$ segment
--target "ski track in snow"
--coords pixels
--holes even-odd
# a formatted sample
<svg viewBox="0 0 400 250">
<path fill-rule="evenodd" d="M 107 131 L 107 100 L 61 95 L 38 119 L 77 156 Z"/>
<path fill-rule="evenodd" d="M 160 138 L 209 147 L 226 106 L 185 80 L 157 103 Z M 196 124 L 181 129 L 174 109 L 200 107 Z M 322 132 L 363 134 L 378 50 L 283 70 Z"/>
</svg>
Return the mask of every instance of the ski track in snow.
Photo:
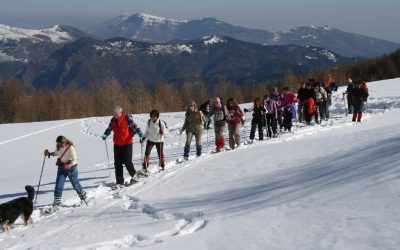
<svg viewBox="0 0 400 250">
<path fill-rule="evenodd" d="M 68 199 L 63 203 L 67 206 L 58 212 L 48 216 L 41 216 L 39 209 L 35 209 L 32 217 L 35 223 L 26 228 L 18 222 L 11 227 L 11 231 L 4 236 L 0 234 L 0 243 L 5 242 L 7 237 L 20 232 L 21 239 L 27 234 L 26 230 L 44 227 L 59 218 L 71 216 L 76 213 L 85 215 L 82 221 L 71 219 L 71 222 L 61 225 L 43 233 L 43 239 L 54 236 L 87 221 L 94 220 L 112 210 L 118 209 L 140 217 L 146 217 L 154 223 L 166 224 L 163 231 L 154 230 L 150 233 L 144 234 L 123 234 L 111 240 L 105 239 L 99 239 L 94 243 L 85 243 L 77 247 L 70 247 L 64 249 L 111 249 L 137 247 L 145 247 L 161 243 L 174 237 L 192 234 L 206 227 L 208 222 L 205 211 L 185 213 L 172 213 L 152 205 L 140 199 L 140 194 L 145 191 L 144 187 L 150 189 L 157 185 L 161 185 L 191 169 L 191 164 L 213 157 L 219 157 L 219 154 L 209 154 L 214 146 L 214 130 L 209 131 L 207 144 L 207 130 L 202 135 L 203 156 L 198 158 L 191 155 L 196 151 L 192 142 L 190 160 L 181 164 L 176 164 L 175 159 L 183 154 L 183 147 L 186 136 L 182 135 L 181 144 L 174 141 L 169 142 L 169 139 L 179 137 L 178 129 L 182 126 L 184 116 L 179 114 L 163 114 L 161 118 L 175 119 L 180 121 L 170 128 L 170 134 L 166 136 L 165 153 L 167 160 L 165 173 L 156 174 L 158 161 L 154 149 L 151 155 L 152 159 L 150 169 L 154 174 L 144 179 L 140 179 L 139 183 L 116 192 L 105 187 L 111 183 L 105 181 L 93 190 L 88 191 L 89 207 L 74 207 L 80 200 L 76 197 Z M 372 148 L 360 150 L 366 161 L 358 162 L 356 166 L 360 171 L 355 173 L 346 168 L 335 169 L 345 156 L 331 158 L 329 166 L 324 166 L 319 169 L 312 168 L 305 171 L 306 166 L 301 166 L 296 170 L 284 170 L 263 180 L 266 184 L 258 189 L 263 190 L 278 190 L 279 196 L 275 193 L 264 199 L 270 199 L 270 206 L 276 204 L 287 203 L 317 189 L 321 186 L 338 185 L 348 182 L 356 173 L 360 177 L 374 174 L 382 163 L 381 159 L 372 159 L 368 155 L 376 155 L 375 150 L 379 150 L 381 155 L 387 154 L 400 154 L 400 150 L 396 146 L 397 138 L 383 142 L 384 148 Z M 293 126 L 294 133 L 282 133 L 279 137 L 248 145 L 243 144 L 250 132 L 251 118 L 248 114 L 245 126 L 240 130 L 242 141 L 242 146 L 236 150 L 223 152 L 224 155 L 270 143 L 281 143 L 344 128 L 350 126 L 359 126 L 351 121 L 351 117 L 345 115 L 344 102 L 340 90 L 333 95 L 333 104 L 331 108 L 331 120 L 320 125 L 306 126 Z M 1 145 L 17 141 L 31 136 L 74 123 L 80 122 L 82 128 L 81 132 L 88 137 L 100 138 L 101 134 L 108 125 L 110 117 L 80 119 L 51 127 L 8 140 L 0 142 Z M 254 194 L 254 186 L 247 191 L 242 189 L 223 194 L 214 194 L 206 200 L 197 200 L 199 204 L 213 200 L 218 200 L 221 210 L 226 210 L 228 205 L 230 211 L 246 212 L 243 206 L 250 205 L 241 203 L 235 205 L 230 201 L 239 201 L 245 192 L 247 200 Z M 363 123 L 393 109 L 400 109 L 400 97 L 382 98 L 370 97 L 366 106 L 366 112 L 363 118 Z M 98 169 L 102 167 L 101 171 L 109 171 L 112 166 L 108 166 L 108 162 L 100 162 L 88 167 L 79 174 L 89 173 L 91 169 Z M 40 247 L 41 241 L 24 242 L 12 249 L 33 248 Z M 134 119 L 143 129 L 147 123 L 147 115 L 134 115 Z M 141 159 L 134 155 L 134 163 L 136 167 L 141 165 Z M 386 168 L 378 171 L 390 171 L 393 164 L 389 161 Z M 252 201 L 251 206 L 256 206 L 257 202 Z M 111 150 L 109 158 L 113 159 Z M 365 168 L 366 163 L 371 163 Z M 257 131 L 255 138 L 258 138 Z M 107 142 L 111 140 L 110 136 Z"/>
<path fill-rule="evenodd" d="M 76 121 L 73 121 L 65 123 L 55 126 L 41 130 L 31 133 L 15 138 L 11 139 L 1 142 L 0 141 L 0 145 L 2 145 L 17 141 L 23 139 L 27 138 L 31 136 L 39 134 L 44 132 L 65 126 L 82 121 L 80 120 Z"/>
</svg>

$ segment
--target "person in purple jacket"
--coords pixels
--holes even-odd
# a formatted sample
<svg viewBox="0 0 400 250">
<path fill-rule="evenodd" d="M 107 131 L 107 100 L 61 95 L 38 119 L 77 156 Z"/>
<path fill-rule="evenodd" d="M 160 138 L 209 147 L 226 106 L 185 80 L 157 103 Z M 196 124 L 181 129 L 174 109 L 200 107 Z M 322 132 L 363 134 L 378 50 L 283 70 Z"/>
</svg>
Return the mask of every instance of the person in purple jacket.
<svg viewBox="0 0 400 250">
<path fill-rule="evenodd" d="M 270 98 L 275 102 L 277 109 L 277 121 L 279 125 L 280 130 L 282 130 L 283 126 L 282 117 L 283 108 L 282 110 L 283 104 L 283 94 L 279 93 L 277 87 L 273 87 L 272 90 L 272 94 Z"/>
<path fill-rule="evenodd" d="M 267 131 L 267 135 L 269 138 L 273 137 L 277 137 L 277 124 L 278 114 L 278 110 L 276 102 L 272 99 L 271 99 L 269 95 L 265 95 L 264 97 L 266 112 L 266 119 Z M 271 134 L 271 130 L 272 128 L 272 132 Z M 273 132 L 273 136 L 272 134 Z"/>
</svg>

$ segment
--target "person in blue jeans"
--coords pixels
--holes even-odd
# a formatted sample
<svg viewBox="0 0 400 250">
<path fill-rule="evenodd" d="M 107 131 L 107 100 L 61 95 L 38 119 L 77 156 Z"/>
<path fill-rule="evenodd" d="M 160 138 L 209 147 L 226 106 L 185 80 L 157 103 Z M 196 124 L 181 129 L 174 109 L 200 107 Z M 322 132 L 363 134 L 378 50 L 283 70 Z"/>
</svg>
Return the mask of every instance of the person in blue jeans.
<svg viewBox="0 0 400 250">
<path fill-rule="evenodd" d="M 52 156 L 57 157 L 57 161 L 56 164 L 58 168 L 56 180 L 56 184 L 54 192 L 54 198 L 53 207 L 57 207 L 63 204 L 61 200 L 65 182 L 66 178 L 68 177 L 71 183 L 73 188 L 77 193 L 82 202 L 86 200 L 86 193 L 79 182 L 78 175 L 78 170 L 77 166 L 78 164 L 77 160 L 76 151 L 73 143 L 69 140 L 63 136 L 58 136 L 56 140 L 56 151 L 50 153 L 48 149 L 44 150 L 44 155 L 49 157 Z"/>
</svg>

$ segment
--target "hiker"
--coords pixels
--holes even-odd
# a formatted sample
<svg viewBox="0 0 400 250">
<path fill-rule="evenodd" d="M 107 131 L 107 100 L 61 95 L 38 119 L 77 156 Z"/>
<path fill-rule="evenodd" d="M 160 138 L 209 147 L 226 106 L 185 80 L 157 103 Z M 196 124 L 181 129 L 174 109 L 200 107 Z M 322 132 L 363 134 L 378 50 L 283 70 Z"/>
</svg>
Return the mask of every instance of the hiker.
<svg viewBox="0 0 400 250">
<path fill-rule="evenodd" d="M 306 87 L 304 93 L 303 112 L 304 116 L 304 120 L 305 120 L 307 125 L 310 125 L 312 117 L 315 114 L 316 110 L 315 103 L 315 99 L 316 99 L 314 90 L 312 87 L 312 85 L 313 79 L 309 79 L 307 83 L 306 82 Z"/>
<path fill-rule="evenodd" d="M 132 150 L 133 138 L 134 134 L 138 134 L 142 144 L 146 138 L 144 138 L 144 135 L 141 130 L 133 120 L 133 118 L 123 112 L 122 107 L 117 105 L 114 109 L 114 114 L 110 121 L 109 126 L 101 137 L 104 141 L 113 131 L 114 153 L 114 161 L 116 181 L 116 185 L 123 186 L 124 184 L 123 167 L 123 163 L 128 171 L 128 172 L 131 177 L 129 184 L 133 184 L 137 182 L 136 173 L 132 160 Z"/>
<path fill-rule="evenodd" d="M 327 94 L 324 88 L 322 87 L 320 82 L 319 81 L 315 81 L 313 84 L 313 86 L 315 94 L 315 104 L 316 108 L 315 119 L 315 123 L 318 124 L 324 119 L 325 119 L 325 103 L 327 99 Z"/>
<path fill-rule="evenodd" d="M 56 150 L 53 152 L 49 152 L 49 150 L 45 148 L 44 155 L 49 157 L 52 156 L 57 158 L 56 166 L 58 167 L 57 172 L 56 182 L 54 192 L 53 210 L 57 208 L 62 205 L 62 195 L 66 178 L 68 177 L 74 190 L 75 190 L 82 202 L 86 200 L 87 196 L 80 183 L 78 177 L 78 167 L 77 156 L 74 144 L 64 136 L 61 135 L 56 138 Z"/>
<path fill-rule="evenodd" d="M 282 105 L 284 110 L 283 111 L 283 126 L 285 131 L 291 132 L 292 123 L 292 119 L 297 117 L 296 116 L 296 112 L 295 103 L 297 102 L 297 98 L 295 94 L 291 92 L 289 88 L 288 87 L 284 87 L 283 92 L 283 100 Z"/>
<path fill-rule="evenodd" d="M 224 131 L 228 116 L 228 111 L 225 106 L 221 103 L 221 99 L 219 97 L 215 97 L 211 111 L 213 115 L 214 124 L 215 138 L 216 152 L 220 152 L 224 147 L 225 146 L 224 137 Z"/>
<path fill-rule="evenodd" d="M 201 111 L 198 111 L 196 103 L 192 99 L 188 105 L 186 114 L 184 124 L 180 132 L 186 131 L 186 143 L 184 149 L 184 160 L 188 160 L 190 148 L 191 141 L 193 136 L 195 136 L 196 144 L 196 155 L 197 157 L 201 156 L 202 152 L 201 138 L 203 130 L 204 116 Z"/>
<path fill-rule="evenodd" d="M 282 130 L 283 128 L 282 114 L 283 112 L 283 96 L 280 92 L 279 94 L 277 87 L 273 87 L 272 90 L 272 94 L 270 98 L 271 99 L 276 103 L 278 115 L 277 121 L 279 126 L 279 129 Z"/>
<path fill-rule="evenodd" d="M 229 98 L 227 102 L 228 105 L 227 108 L 229 115 L 228 125 L 229 137 L 229 145 L 231 149 L 233 149 L 240 146 L 240 135 L 239 130 L 243 116 L 244 114 L 242 110 L 233 98 Z"/>
<path fill-rule="evenodd" d="M 298 117 L 298 122 L 303 122 L 303 116 L 304 118 L 303 111 L 303 106 L 305 99 L 305 90 L 306 92 L 305 83 L 303 82 L 300 83 L 300 89 L 299 87 L 297 95 L 298 101 L 297 113 Z"/>
<path fill-rule="evenodd" d="M 212 101 L 210 97 L 205 103 L 201 104 L 199 109 L 203 114 L 205 118 L 204 121 L 204 129 L 208 130 L 209 129 L 210 129 L 212 113 L 211 115 L 211 103 Z"/>
<path fill-rule="evenodd" d="M 265 118 L 266 112 L 266 110 L 263 104 L 263 100 L 260 98 L 255 98 L 253 103 L 254 103 L 252 108 L 248 109 L 244 109 L 244 112 L 252 112 L 251 130 L 250 135 L 250 141 L 248 142 L 252 143 L 255 137 L 255 132 L 258 127 L 258 133 L 259 141 L 263 141 L 263 127 L 265 126 L 266 122 Z"/>
<path fill-rule="evenodd" d="M 277 105 L 275 101 L 271 99 L 269 95 L 265 95 L 264 98 L 265 101 L 266 117 L 267 136 L 270 138 L 275 137 L 273 138 L 277 137 L 277 128 L 278 110 Z"/>
<path fill-rule="evenodd" d="M 147 175 L 148 171 L 148 168 L 150 160 L 150 155 L 153 147 L 156 146 L 157 153 L 159 158 L 159 165 L 163 171 L 165 167 L 164 146 L 164 136 L 168 129 L 165 122 L 160 119 L 160 115 L 158 110 L 154 109 L 150 113 L 150 118 L 147 122 L 147 125 L 144 136 L 147 140 L 145 151 L 145 155 L 143 161 L 143 165 L 142 172 Z"/>
<path fill-rule="evenodd" d="M 369 95 L 368 90 L 365 83 L 364 85 L 363 83 L 357 81 L 354 84 L 355 87 L 353 93 L 353 102 L 354 112 L 352 117 L 352 121 L 355 122 L 361 122 L 363 110 L 364 110 L 364 102 L 366 102 Z"/>
<path fill-rule="evenodd" d="M 348 78 L 348 81 L 349 83 L 347 87 L 346 92 L 343 93 L 343 95 L 347 95 L 347 102 L 348 114 L 353 114 L 354 109 L 353 104 L 353 94 L 355 87 L 351 78 Z"/>
</svg>

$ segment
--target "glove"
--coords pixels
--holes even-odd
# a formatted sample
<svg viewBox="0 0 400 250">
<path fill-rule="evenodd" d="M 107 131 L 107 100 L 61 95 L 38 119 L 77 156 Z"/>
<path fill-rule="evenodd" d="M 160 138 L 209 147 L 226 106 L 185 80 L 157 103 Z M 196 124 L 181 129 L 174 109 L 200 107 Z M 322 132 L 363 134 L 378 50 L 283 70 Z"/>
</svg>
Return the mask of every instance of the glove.
<svg viewBox="0 0 400 250">
<path fill-rule="evenodd" d="M 138 133 L 139 137 L 139 138 L 143 138 L 144 136 L 145 135 L 141 132 Z"/>
<path fill-rule="evenodd" d="M 163 135 L 164 133 L 163 129 L 161 127 L 159 130 L 160 135 Z"/>
<path fill-rule="evenodd" d="M 146 138 L 147 137 L 142 136 L 144 137 L 140 138 L 140 142 L 141 144 L 145 142 Z"/>
<path fill-rule="evenodd" d="M 247 110 L 245 107 L 244 112 L 248 112 L 248 108 Z"/>
<path fill-rule="evenodd" d="M 104 134 L 100 137 L 104 140 L 106 140 L 108 136 L 105 134 Z"/>
<path fill-rule="evenodd" d="M 48 156 L 50 159 L 50 153 L 47 148 L 44 152 L 44 156 Z"/>
</svg>

